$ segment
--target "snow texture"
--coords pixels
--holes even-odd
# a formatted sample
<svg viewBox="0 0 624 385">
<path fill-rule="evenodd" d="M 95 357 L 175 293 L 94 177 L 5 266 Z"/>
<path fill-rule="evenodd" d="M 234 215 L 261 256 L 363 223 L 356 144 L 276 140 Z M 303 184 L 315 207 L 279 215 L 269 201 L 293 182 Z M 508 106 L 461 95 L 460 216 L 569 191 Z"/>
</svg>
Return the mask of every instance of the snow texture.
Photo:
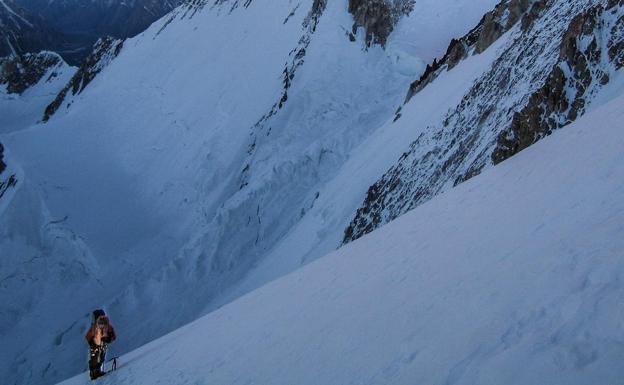
<svg viewBox="0 0 624 385">
<path fill-rule="evenodd" d="M 461 1 L 461 9 L 470 9 L 466 16 L 452 11 L 455 3 L 416 7 L 409 19 L 399 22 L 385 52 L 378 46 L 364 50 L 362 36 L 352 43 L 346 33 L 353 22 L 345 1 L 331 1 L 321 10 L 314 1 L 271 3 L 270 7 L 260 2 L 223 2 L 181 7 L 135 38 L 126 40 L 118 56 L 44 125 L 17 127 L 1 137 L 11 169 L 19 170 L 17 189 L 2 199 L 0 247 L 3 251 L 0 320 L 3 348 L 0 352 L 0 376 L 10 382 L 35 384 L 49 383 L 79 372 L 84 366 L 82 334 L 91 308 L 104 306 L 122 332 L 115 352 L 132 350 L 337 247 L 343 230 L 367 187 L 390 165 L 411 137 L 398 135 L 393 147 L 380 154 L 369 169 L 360 168 L 373 152 L 359 154 L 352 166 L 345 166 L 361 150 L 356 150 L 393 115 L 413 77 L 419 75 L 425 61 L 443 49 L 456 33 L 464 34 L 495 1 Z M 58 315 L 48 320 L 46 332 L 40 332 L 41 317 L 51 313 Z M 434 17 L 439 21 L 437 30 L 430 24 L 417 25 Z M 375 141 L 368 149 L 378 151 L 385 143 Z"/>
<path fill-rule="evenodd" d="M 624 298 L 624 155 L 624 97 L 619 97 L 501 164 L 439 196 L 376 231 L 287 276 L 273 282 L 188 325 L 119 358 L 119 370 L 98 381 L 101 385 L 181 384 L 519 384 L 618 384 L 623 377 L 624 334 L 622 302 Z M 85 373 L 61 383 L 65 385 L 90 384 Z"/>
</svg>

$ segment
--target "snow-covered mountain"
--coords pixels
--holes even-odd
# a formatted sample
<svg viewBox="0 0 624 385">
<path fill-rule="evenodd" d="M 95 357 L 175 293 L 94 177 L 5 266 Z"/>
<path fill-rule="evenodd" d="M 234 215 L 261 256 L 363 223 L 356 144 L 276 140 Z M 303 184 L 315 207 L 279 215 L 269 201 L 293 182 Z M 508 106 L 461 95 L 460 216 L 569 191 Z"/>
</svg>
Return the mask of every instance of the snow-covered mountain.
<svg viewBox="0 0 624 385">
<path fill-rule="evenodd" d="M 2 133 L 4 171 L 0 173 L 0 335 L 6 348 L 0 349 L 0 375 L 11 383 L 52 383 L 84 369 L 83 337 L 90 309 L 105 306 L 121 336 L 112 348 L 118 353 L 128 352 L 324 255 L 489 168 L 542 137 L 622 95 L 621 57 L 624 3 L 611 0 L 511 0 L 397 1 L 317 0 L 276 2 L 220 0 L 189 2 L 158 21 L 142 34 L 127 40 L 101 39 L 80 68 L 63 70 L 64 85 L 55 83 L 56 96 L 25 120 L 9 119 Z M 370 261 L 382 254 L 364 253 Z M 39 325 L 46 318 L 45 332 Z"/>
<path fill-rule="evenodd" d="M 59 32 L 48 26 L 45 22 L 39 15 L 31 13 L 28 8 L 24 7 L 20 0 L 0 0 L 0 57 L 5 57 L 11 55 L 17 55 L 31 52 L 35 53 L 47 49 L 56 49 L 60 46 L 66 44 L 66 38 Z"/>
<path fill-rule="evenodd" d="M 198 320 L 118 359 L 118 370 L 97 381 L 102 384 L 133 385 L 164 383 L 172 385 L 197 384 L 460 384 L 619 384 L 624 376 L 623 347 L 624 239 L 624 166 L 621 159 L 624 152 L 624 97 L 620 96 L 564 129 L 500 165 L 441 195 L 374 232 L 285 277 L 275 281 Z M 86 373 L 60 383 L 64 385 L 89 384 Z"/>
<path fill-rule="evenodd" d="M 46 51 L 36 54 L 29 54 L 0 58 L 0 99 L 0 133 L 5 133 L 15 130 L 22 129 L 36 123 L 42 119 L 41 111 L 45 109 L 57 96 L 75 72 L 75 68 L 68 66 L 58 54 Z"/>
<path fill-rule="evenodd" d="M 153 22 L 169 12 L 182 3 L 181 0 L 23 0 L 1 0 L 0 5 L 0 57 L 15 54 L 34 53 L 44 50 L 54 51 L 62 55 L 65 60 L 74 65 L 79 64 L 89 53 L 94 43 L 100 38 L 107 36 L 118 38 L 126 38 L 142 32 Z"/>
</svg>

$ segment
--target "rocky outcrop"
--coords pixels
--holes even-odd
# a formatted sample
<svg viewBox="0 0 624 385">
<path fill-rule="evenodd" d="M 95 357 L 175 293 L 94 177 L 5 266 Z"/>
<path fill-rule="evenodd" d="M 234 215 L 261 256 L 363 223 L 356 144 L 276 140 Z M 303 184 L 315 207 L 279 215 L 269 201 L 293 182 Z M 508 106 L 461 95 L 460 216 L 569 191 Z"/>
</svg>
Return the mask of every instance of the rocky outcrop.
<svg viewBox="0 0 624 385">
<path fill-rule="evenodd" d="M 282 72 L 282 82 L 283 86 L 280 98 L 276 101 L 268 112 L 262 116 L 254 126 L 255 130 L 261 128 L 266 121 L 280 110 L 288 100 L 288 93 L 298 68 L 304 64 L 306 52 L 319 21 L 326 7 L 327 0 L 314 0 L 312 7 L 304 20 L 302 25 L 303 29 L 303 33 L 298 42 L 298 46 L 290 51 L 290 62 L 286 64 Z M 254 149 L 250 147 L 250 153 Z"/>
<path fill-rule="evenodd" d="M 303 65 L 306 52 L 311 40 L 311 36 L 315 31 L 321 16 L 327 4 L 327 0 L 314 0 L 312 8 L 304 20 L 303 25 L 304 33 L 300 39 L 297 48 L 291 51 L 291 63 L 284 68 L 283 73 L 283 91 L 280 99 L 273 108 L 281 109 L 288 98 L 288 92 L 292 81 L 298 68 Z"/>
<path fill-rule="evenodd" d="M 6 168 L 6 164 L 4 162 L 4 147 L 1 142 L 0 145 L 0 174 L 2 174 Z"/>
<path fill-rule="evenodd" d="M 56 112 L 70 94 L 73 96 L 82 92 L 85 88 L 112 60 L 118 56 L 123 46 L 123 40 L 114 39 L 110 37 L 106 37 L 99 40 L 95 45 L 92 53 L 88 56 L 68 83 L 60 92 L 52 103 L 46 107 L 43 118 L 44 122 L 48 121 L 52 115 Z"/>
<path fill-rule="evenodd" d="M 401 16 L 409 14 L 413 10 L 414 0 L 349 0 L 348 10 L 353 15 L 354 21 L 350 38 L 354 41 L 358 28 L 364 28 L 365 32 L 365 41 L 366 45 L 377 44 L 384 46 L 387 40 Z"/>
<path fill-rule="evenodd" d="M 452 43 L 444 59 L 429 71 L 420 87 L 433 80 L 439 72 L 457 65 L 462 58 L 492 44 L 492 36 L 502 35 L 507 28 L 510 35 L 500 48 L 490 68 L 479 77 L 464 95 L 458 105 L 450 109 L 439 122 L 426 127 L 414 127 L 418 137 L 400 158 L 368 191 L 362 204 L 344 233 L 344 243 L 358 238 L 456 185 L 478 174 L 495 163 L 492 154 L 499 146 L 501 135 L 507 140 L 518 140 L 513 130 L 502 131 L 516 121 L 513 127 L 544 127 L 544 133 L 552 128 L 541 124 L 552 119 L 559 126 L 583 113 L 596 93 L 620 65 L 622 51 L 612 47 L 620 47 L 624 9 L 619 2 L 611 1 L 611 7 L 603 11 L 599 22 L 593 23 L 596 12 L 608 1 L 590 0 L 551 0 L 546 1 L 510 1 L 499 4 L 494 12 L 501 17 L 486 16 L 477 27 L 465 37 Z M 530 144 L 538 131 L 533 130 L 524 140 Z M 502 7 L 509 10 L 514 3 L 516 11 L 501 12 Z M 509 27 L 510 20 L 516 20 L 516 26 Z M 493 21 L 499 26 L 485 26 Z M 530 116 L 528 123 L 520 118 Z M 412 96 L 419 90 L 412 87 Z M 526 111 L 516 116 L 515 111 Z M 564 103 L 562 94 L 567 95 Z"/>
<path fill-rule="evenodd" d="M 17 184 L 17 179 L 15 175 L 14 174 L 9 176 L 6 180 L 0 177 L 0 199 L 3 198 L 10 188 L 14 188 Z"/>
<path fill-rule="evenodd" d="M 14 174 L 7 176 L 3 174 L 7 167 L 6 163 L 4 161 L 4 148 L 1 142 L 0 145 L 0 200 L 5 194 L 9 188 L 13 187 L 17 184 L 17 180 Z"/>
<path fill-rule="evenodd" d="M 525 30 L 529 28 L 532 21 L 539 16 L 540 12 L 545 6 L 546 0 L 504 0 L 491 11 L 485 14 L 477 26 L 464 36 L 458 39 L 453 39 L 450 44 L 445 55 L 440 59 L 427 66 L 422 76 L 411 84 L 405 99 L 406 103 L 417 93 L 437 78 L 442 71 L 449 70 L 453 68 L 462 60 L 471 55 L 482 53 L 501 36 L 512 28 L 521 19 Z"/>
<path fill-rule="evenodd" d="M 21 94 L 26 90 L 37 83 L 51 70 L 53 71 L 48 75 L 49 79 L 59 74 L 53 70 L 64 65 L 62 58 L 57 54 L 49 52 L 42 52 L 37 54 L 26 54 L 4 58 L 0 58 L 0 85 L 5 85 L 8 93 Z"/>
<path fill-rule="evenodd" d="M 497 142 L 497 146 L 492 155 L 492 160 L 496 165 L 556 130 L 572 122 L 583 113 L 594 95 L 601 87 L 609 82 L 611 73 L 623 67 L 624 49 L 624 16 L 621 9 L 621 2 L 611 1 L 607 8 L 602 5 L 596 5 L 573 19 L 564 35 L 560 49 L 560 60 L 553 68 L 544 85 L 532 95 L 527 105 L 520 111 L 515 114 L 509 128 L 499 134 Z"/>
</svg>

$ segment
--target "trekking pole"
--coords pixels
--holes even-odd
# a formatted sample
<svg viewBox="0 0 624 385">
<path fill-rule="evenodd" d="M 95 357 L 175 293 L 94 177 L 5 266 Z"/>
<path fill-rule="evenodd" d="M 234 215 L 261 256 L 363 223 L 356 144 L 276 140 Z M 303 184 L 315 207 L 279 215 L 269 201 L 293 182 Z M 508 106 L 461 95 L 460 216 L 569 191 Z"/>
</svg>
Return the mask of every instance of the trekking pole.
<svg viewBox="0 0 624 385">
<path fill-rule="evenodd" d="M 116 356 L 109 359 L 109 362 L 112 362 L 111 369 L 113 371 L 115 371 L 117 367 L 117 358 L 119 358 L 120 357 Z"/>
</svg>

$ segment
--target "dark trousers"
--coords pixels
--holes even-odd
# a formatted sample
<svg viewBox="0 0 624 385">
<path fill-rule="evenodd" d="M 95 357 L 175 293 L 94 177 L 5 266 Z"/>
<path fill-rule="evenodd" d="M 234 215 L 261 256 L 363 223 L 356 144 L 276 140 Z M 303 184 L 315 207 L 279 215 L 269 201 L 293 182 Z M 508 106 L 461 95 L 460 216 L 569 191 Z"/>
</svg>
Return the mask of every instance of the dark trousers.
<svg viewBox="0 0 624 385">
<path fill-rule="evenodd" d="M 102 370 L 102 367 L 105 361 L 106 351 L 106 345 L 100 346 L 91 346 L 89 352 L 89 366 L 90 376 L 92 380 L 104 374 Z"/>
</svg>

